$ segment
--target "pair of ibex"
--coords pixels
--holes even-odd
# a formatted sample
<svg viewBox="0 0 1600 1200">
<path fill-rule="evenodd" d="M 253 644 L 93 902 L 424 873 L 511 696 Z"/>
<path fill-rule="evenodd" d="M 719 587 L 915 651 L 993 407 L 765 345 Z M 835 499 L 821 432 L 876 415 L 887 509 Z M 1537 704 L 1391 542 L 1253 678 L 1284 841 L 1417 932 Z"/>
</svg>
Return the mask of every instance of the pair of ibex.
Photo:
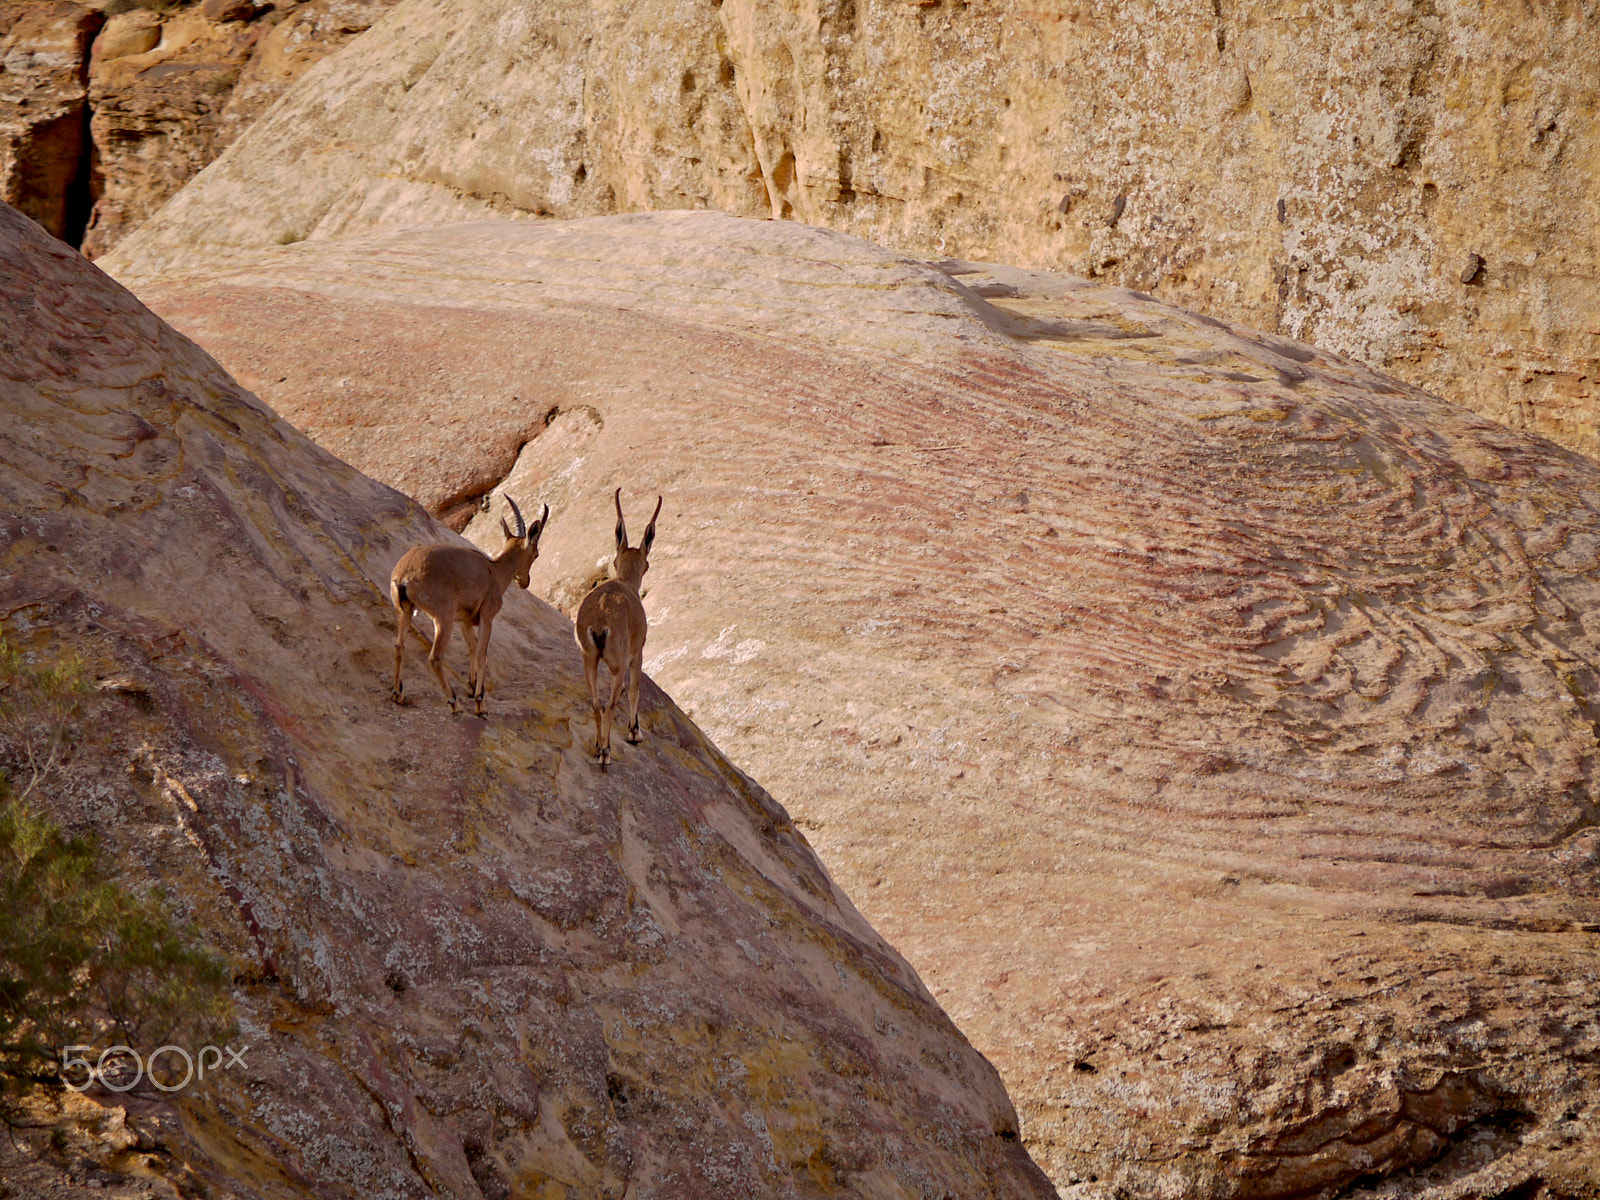
<svg viewBox="0 0 1600 1200">
<path fill-rule="evenodd" d="M 398 621 L 392 695 L 397 704 L 404 701 L 401 671 L 405 639 L 418 608 L 433 620 L 434 632 L 428 663 L 445 693 L 452 712 L 461 711 L 454 686 L 446 680 L 443 658 L 453 624 L 459 622 L 469 653 L 468 695 L 475 701 L 477 715 L 485 715 L 486 660 L 493 622 L 513 577 L 524 590 L 550 513 L 546 504 L 540 518 L 528 528 L 516 503 L 507 496 L 516 524 L 515 532 L 501 519 L 505 545 L 494 559 L 473 548 L 441 545 L 413 547 L 404 554 L 392 571 L 390 590 Z M 608 765 L 613 712 L 626 679 L 629 691 L 629 744 L 639 744 L 638 693 L 648 621 L 639 595 L 662 504 L 661 496 L 638 547 L 629 547 L 618 487 L 614 497 L 617 513 L 613 578 L 596 586 L 583 601 L 575 619 L 575 636 L 581 650 L 596 723 L 595 751 L 601 766 Z M 610 699 L 601 705 L 598 668 L 603 659 L 611 672 Z"/>
</svg>

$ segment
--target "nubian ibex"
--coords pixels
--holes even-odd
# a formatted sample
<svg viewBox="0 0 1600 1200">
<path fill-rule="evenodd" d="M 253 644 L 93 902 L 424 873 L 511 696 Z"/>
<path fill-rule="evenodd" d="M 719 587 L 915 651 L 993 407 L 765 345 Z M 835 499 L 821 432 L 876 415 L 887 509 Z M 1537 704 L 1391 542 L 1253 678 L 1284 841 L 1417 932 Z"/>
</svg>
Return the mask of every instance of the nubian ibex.
<svg viewBox="0 0 1600 1200">
<path fill-rule="evenodd" d="M 613 578 L 596 586 L 581 603 L 575 622 L 575 635 L 581 651 L 596 723 L 596 754 L 602 768 L 610 762 L 610 736 L 614 711 L 626 679 L 629 696 L 629 744 L 639 744 L 638 694 L 648 619 L 639 594 L 663 501 L 661 497 L 637 548 L 628 545 L 619 487 L 614 495 L 618 517 L 615 529 L 616 553 L 612 566 Z M 601 705 L 598 672 L 602 658 L 611 671 L 610 694 L 607 704 Z"/>
<path fill-rule="evenodd" d="M 485 715 L 486 662 L 493 621 L 503 605 L 503 597 L 513 578 L 525 590 L 529 585 L 529 571 L 538 554 L 538 541 L 550 515 L 547 503 L 540 518 L 528 529 L 515 502 L 506 496 L 517 525 L 514 533 L 502 517 L 500 525 L 506 540 L 501 552 L 492 559 L 475 548 L 437 544 L 413 547 L 402 556 L 392 572 L 390 590 L 398 621 L 392 695 L 396 703 L 404 703 L 401 669 L 405 641 L 415 609 L 422 609 L 435 624 L 428 664 L 439 681 L 453 713 L 461 712 L 454 686 L 446 680 L 443 658 L 453 623 L 460 622 L 470 659 L 468 689 L 479 716 Z"/>
</svg>

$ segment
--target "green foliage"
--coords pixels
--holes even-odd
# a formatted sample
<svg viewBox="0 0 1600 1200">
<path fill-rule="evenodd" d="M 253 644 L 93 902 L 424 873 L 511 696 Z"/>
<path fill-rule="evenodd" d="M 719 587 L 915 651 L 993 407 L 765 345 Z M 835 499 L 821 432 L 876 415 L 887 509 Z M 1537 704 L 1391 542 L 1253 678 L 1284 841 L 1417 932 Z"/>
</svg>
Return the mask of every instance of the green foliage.
<svg viewBox="0 0 1600 1200">
<path fill-rule="evenodd" d="M 36 667 L 0 638 L 0 738 L 24 785 L 15 792 L 0 773 L 0 1094 L 58 1080 L 59 1050 L 64 1044 L 125 1044 L 149 1050 L 170 1040 L 194 1045 L 229 1034 L 228 969 L 224 958 L 200 946 L 157 894 L 140 895 L 119 884 L 94 840 L 67 834 L 28 803 L 70 753 L 86 689 L 80 664 L 71 659 L 52 667 Z"/>
<path fill-rule="evenodd" d="M 18 762 L 24 780 L 17 798 L 25 802 L 40 784 L 60 766 L 69 753 L 87 688 L 80 661 L 71 657 L 54 666 L 34 666 L 4 638 L 0 636 L 0 737 Z"/>
<path fill-rule="evenodd" d="M 99 858 L 85 839 L 67 837 L 15 797 L 0 801 L 0 1071 L 14 1084 L 35 1076 L 52 1054 L 51 1043 L 73 1014 L 88 965 L 95 957 L 97 935 L 111 906 L 110 886 L 99 877 Z"/>
</svg>

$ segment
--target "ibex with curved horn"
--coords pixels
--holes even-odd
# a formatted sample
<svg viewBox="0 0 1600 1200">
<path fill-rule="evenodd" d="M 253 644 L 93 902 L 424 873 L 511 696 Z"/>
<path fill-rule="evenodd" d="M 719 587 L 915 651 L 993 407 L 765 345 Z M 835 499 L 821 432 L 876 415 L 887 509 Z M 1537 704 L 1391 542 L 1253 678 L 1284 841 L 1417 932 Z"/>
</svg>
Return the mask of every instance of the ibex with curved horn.
<svg viewBox="0 0 1600 1200">
<path fill-rule="evenodd" d="M 610 738 L 613 716 L 625 679 L 629 695 L 628 743 L 639 744 L 638 694 L 648 619 L 639 594 L 663 501 L 660 497 L 638 548 L 629 548 L 619 489 L 615 493 L 617 521 L 615 529 L 616 551 L 612 569 L 613 578 L 595 587 L 581 603 L 575 622 L 575 635 L 581 651 L 596 722 L 596 753 L 602 768 L 610 762 Z M 611 673 L 609 701 L 602 707 L 597 669 L 603 659 Z"/>
<path fill-rule="evenodd" d="M 459 621 L 470 657 L 468 688 L 478 716 L 484 715 L 486 662 L 493 622 L 513 577 L 524 590 L 529 587 L 529 571 L 538 554 L 538 541 L 550 515 L 547 503 L 540 518 L 528 529 L 515 502 L 506 496 L 517 525 L 514 533 L 501 518 L 505 545 L 494 559 L 475 548 L 445 545 L 416 546 L 404 553 L 392 572 L 390 590 L 398 621 L 392 695 L 396 703 L 404 703 L 401 669 L 405 640 L 415 609 L 421 609 L 433 620 L 434 632 L 428 664 L 439 681 L 453 713 L 461 711 L 453 685 L 446 681 L 443 657 L 453 624 Z"/>
</svg>

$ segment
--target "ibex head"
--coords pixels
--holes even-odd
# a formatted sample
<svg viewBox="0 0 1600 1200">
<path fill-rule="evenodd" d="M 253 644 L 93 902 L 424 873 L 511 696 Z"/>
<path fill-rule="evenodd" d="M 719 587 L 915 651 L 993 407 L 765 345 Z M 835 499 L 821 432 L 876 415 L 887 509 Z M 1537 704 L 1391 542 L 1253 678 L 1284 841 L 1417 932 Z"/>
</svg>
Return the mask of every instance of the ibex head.
<svg viewBox="0 0 1600 1200">
<path fill-rule="evenodd" d="M 655 537 L 657 520 L 662 506 L 662 497 L 658 496 L 657 505 L 638 547 L 629 547 L 620 497 L 621 488 L 617 487 L 614 497 L 617 511 L 616 538 L 616 554 L 613 564 L 613 577 L 629 584 L 636 590 L 640 588 L 643 577 L 648 568 L 648 555 Z"/>
<path fill-rule="evenodd" d="M 508 494 L 506 498 L 516 522 L 515 533 L 502 517 L 500 524 L 507 542 L 497 559 L 504 562 L 511 555 L 516 566 L 516 583 L 526 590 L 530 585 L 530 567 L 538 556 L 538 542 L 549 516 L 548 504 L 544 504 L 542 515 L 530 528 L 525 525 L 524 518 L 514 500 Z"/>
</svg>

